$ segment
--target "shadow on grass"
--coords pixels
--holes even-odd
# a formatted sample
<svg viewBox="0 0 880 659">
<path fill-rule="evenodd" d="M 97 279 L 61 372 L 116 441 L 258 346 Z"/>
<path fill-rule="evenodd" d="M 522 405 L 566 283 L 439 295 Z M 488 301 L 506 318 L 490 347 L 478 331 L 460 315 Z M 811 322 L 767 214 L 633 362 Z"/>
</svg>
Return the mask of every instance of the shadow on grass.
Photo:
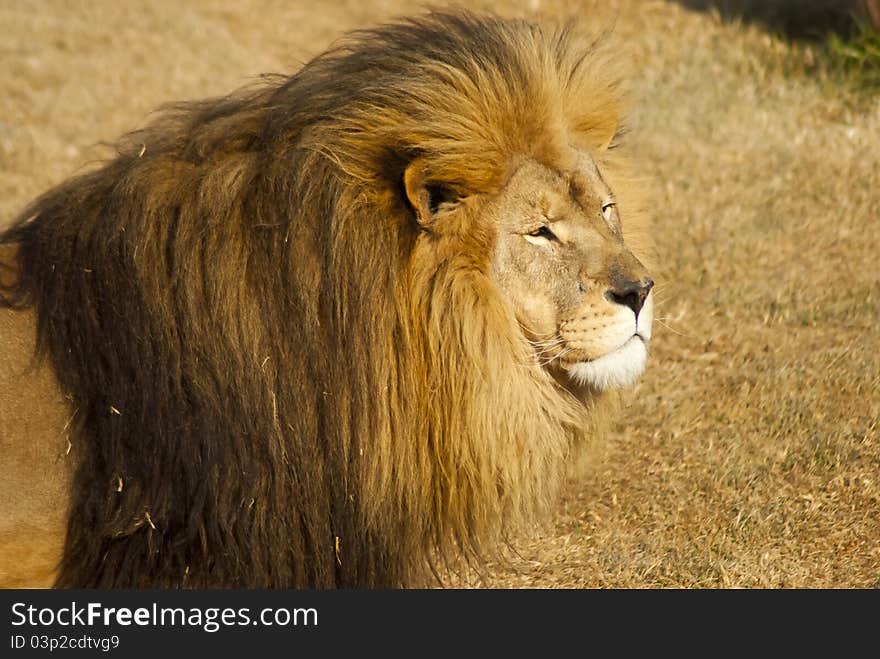
<svg viewBox="0 0 880 659">
<path fill-rule="evenodd" d="M 807 68 L 821 70 L 849 83 L 855 89 L 873 94 L 880 90 L 880 0 L 671 0 L 685 7 L 694 10 L 715 10 L 725 19 L 759 24 L 769 31 L 788 39 L 808 43 L 808 47 L 820 57 Z"/>
<path fill-rule="evenodd" d="M 824 39 L 833 34 L 846 39 L 858 32 L 858 21 L 853 17 L 858 17 L 866 24 L 873 18 L 880 30 L 880 0 L 672 0 L 690 9 L 701 10 L 715 9 L 727 20 L 740 19 L 745 22 L 761 24 L 771 31 L 781 34 L 793 39 Z"/>
</svg>

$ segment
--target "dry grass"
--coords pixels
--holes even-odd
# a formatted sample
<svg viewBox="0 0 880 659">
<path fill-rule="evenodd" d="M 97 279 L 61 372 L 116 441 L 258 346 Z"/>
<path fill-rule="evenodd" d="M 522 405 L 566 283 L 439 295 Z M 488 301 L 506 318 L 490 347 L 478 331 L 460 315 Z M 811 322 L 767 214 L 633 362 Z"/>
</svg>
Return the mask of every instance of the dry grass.
<svg viewBox="0 0 880 659">
<path fill-rule="evenodd" d="M 790 64 L 810 55 L 752 26 L 732 24 L 664 2 L 612 1 L 618 39 L 633 64 L 633 151 L 643 161 L 664 268 L 658 275 L 661 303 L 652 365 L 625 414 L 587 473 L 571 485 L 551 529 L 520 545 L 512 567 L 492 570 L 487 584 L 504 587 L 654 587 L 661 586 L 880 587 L 880 187 L 880 101 Z M 260 72 L 291 70 L 343 30 L 416 9 L 404 1 L 323 3 L 319 12 L 291 2 L 211 0 L 194 7 L 171 1 L 70 3 L 11 0 L 0 6 L 0 184 L 0 223 L 8 220 L 33 196 L 105 152 L 93 146 L 143 122 L 149 110 L 164 101 L 222 93 Z M 584 2 L 532 2 L 518 6 L 508 1 L 491 5 L 503 13 L 584 14 Z"/>
</svg>

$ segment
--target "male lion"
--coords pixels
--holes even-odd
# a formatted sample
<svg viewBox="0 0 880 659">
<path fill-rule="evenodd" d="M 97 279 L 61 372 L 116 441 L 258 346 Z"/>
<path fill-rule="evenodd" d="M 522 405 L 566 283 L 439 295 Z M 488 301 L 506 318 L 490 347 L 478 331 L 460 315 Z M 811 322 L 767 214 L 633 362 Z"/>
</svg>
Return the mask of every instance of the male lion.
<svg viewBox="0 0 880 659">
<path fill-rule="evenodd" d="M 73 587 L 390 587 L 424 583 L 431 570 L 465 557 L 480 560 L 506 535 L 552 503 L 574 444 L 594 417 L 601 392 L 633 384 L 644 368 L 652 318 L 651 279 L 624 242 L 630 210 L 611 181 L 616 158 L 608 146 L 619 127 L 621 103 L 617 77 L 597 42 L 581 41 L 572 29 L 549 30 L 524 22 L 457 12 L 430 15 L 356 33 L 294 74 L 224 98 L 177 106 L 124 142 L 116 159 L 43 195 L 2 238 L 0 452 L 0 573 L 7 584 Z"/>
</svg>

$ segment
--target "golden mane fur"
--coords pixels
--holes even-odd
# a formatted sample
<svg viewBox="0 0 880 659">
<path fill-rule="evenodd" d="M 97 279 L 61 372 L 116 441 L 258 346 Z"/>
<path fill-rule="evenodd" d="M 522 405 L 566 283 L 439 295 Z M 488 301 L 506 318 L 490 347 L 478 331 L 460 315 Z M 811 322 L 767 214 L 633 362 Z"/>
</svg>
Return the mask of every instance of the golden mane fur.
<svg viewBox="0 0 880 659">
<path fill-rule="evenodd" d="M 38 339 L 71 403 L 71 442 L 81 458 L 72 488 L 67 537 L 56 584 L 67 587 L 389 587 L 422 583 L 432 567 L 463 556 L 479 558 L 553 501 L 573 445 L 595 413 L 592 399 L 578 400 L 542 368 L 491 278 L 493 234 L 479 219 L 479 198 L 499 189 L 519 156 L 550 164 L 572 143 L 600 152 L 621 118 L 618 78 L 599 41 L 582 40 L 571 27 L 550 30 L 521 21 L 454 12 L 429 15 L 355 33 L 289 78 L 268 77 L 258 86 L 224 98 L 172 106 L 152 125 L 127 137 L 114 160 L 45 194 L 1 240 L 17 249 L 16 280 L 2 289 L 7 308 L 35 308 Z M 461 202 L 456 225 L 435 238 L 415 221 L 401 184 L 406 167 L 417 159 L 431 184 Z"/>
</svg>

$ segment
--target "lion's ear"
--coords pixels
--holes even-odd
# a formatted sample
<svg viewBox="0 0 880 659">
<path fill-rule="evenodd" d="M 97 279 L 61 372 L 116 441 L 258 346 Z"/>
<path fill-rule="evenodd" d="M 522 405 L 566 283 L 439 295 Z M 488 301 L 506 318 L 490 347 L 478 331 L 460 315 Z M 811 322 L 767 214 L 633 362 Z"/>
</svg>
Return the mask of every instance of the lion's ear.
<svg viewBox="0 0 880 659">
<path fill-rule="evenodd" d="M 444 183 L 432 180 L 428 177 L 425 165 L 421 160 L 417 159 L 409 164 L 403 172 L 403 187 L 407 202 L 413 211 L 419 224 L 424 227 L 432 222 L 441 205 L 445 203 L 455 201 L 457 196 L 453 189 Z"/>
<path fill-rule="evenodd" d="M 604 130 L 600 138 L 601 144 L 600 150 L 603 151 L 607 150 L 619 144 L 620 140 L 627 131 L 626 125 L 615 121 L 604 127 Z"/>
<path fill-rule="evenodd" d="M 619 139 L 626 131 L 626 126 L 612 117 L 596 119 L 590 116 L 590 121 L 579 126 L 575 132 L 575 142 L 583 149 L 600 152 L 605 151 L 619 143 Z"/>
</svg>

